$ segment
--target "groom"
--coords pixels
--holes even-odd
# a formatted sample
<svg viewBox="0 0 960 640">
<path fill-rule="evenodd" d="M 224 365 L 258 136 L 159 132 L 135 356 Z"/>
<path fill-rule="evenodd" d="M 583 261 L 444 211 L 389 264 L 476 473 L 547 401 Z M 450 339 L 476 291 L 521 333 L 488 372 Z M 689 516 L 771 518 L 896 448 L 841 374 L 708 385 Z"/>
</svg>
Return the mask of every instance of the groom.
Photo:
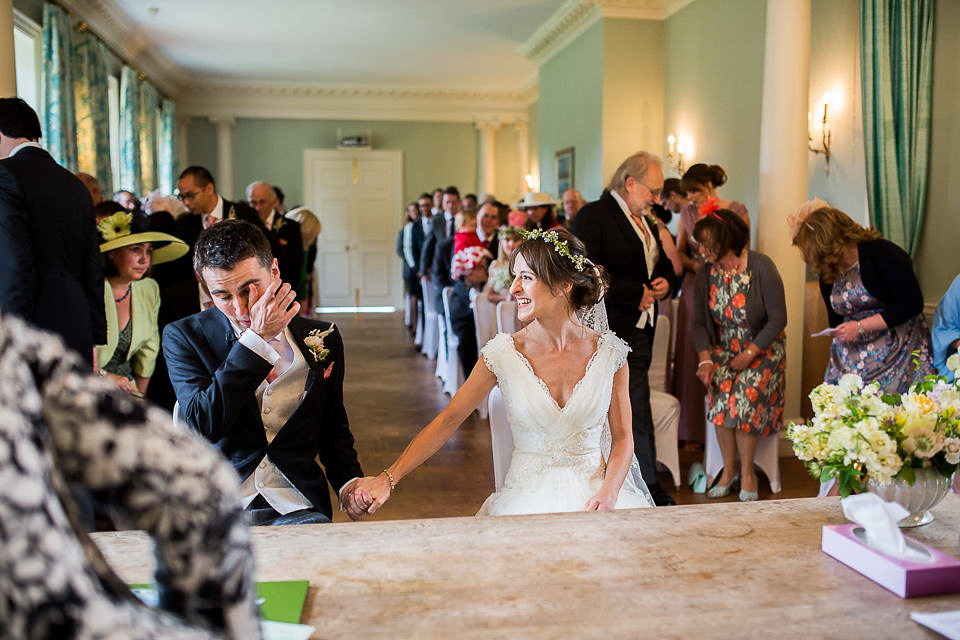
<svg viewBox="0 0 960 640">
<path fill-rule="evenodd" d="M 183 419 L 213 443 L 229 459 L 242 480 L 243 503 L 251 525 L 303 524 L 330 521 L 333 512 L 326 480 L 339 492 L 342 506 L 354 520 L 364 513 L 350 489 L 355 479 L 363 476 L 343 403 L 344 351 L 341 337 L 332 324 L 298 317 L 299 305 L 289 284 L 281 282 L 276 259 L 262 230 L 247 221 L 226 220 L 204 230 L 195 244 L 194 270 L 213 299 L 214 307 L 168 325 L 163 332 L 163 349 Z"/>
</svg>

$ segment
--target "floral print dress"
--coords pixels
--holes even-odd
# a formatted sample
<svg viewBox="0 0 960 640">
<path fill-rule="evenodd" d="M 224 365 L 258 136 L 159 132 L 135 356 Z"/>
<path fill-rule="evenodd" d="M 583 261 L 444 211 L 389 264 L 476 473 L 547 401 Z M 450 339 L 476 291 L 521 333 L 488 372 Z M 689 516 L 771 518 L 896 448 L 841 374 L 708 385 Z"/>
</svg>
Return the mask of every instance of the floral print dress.
<svg viewBox="0 0 960 640">
<path fill-rule="evenodd" d="M 783 420 L 783 401 L 785 370 L 785 331 L 781 333 L 768 347 L 760 352 L 746 369 L 737 371 L 730 367 L 730 362 L 753 337 L 748 321 L 746 307 L 746 295 L 750 288 L 752 279 L 749 271 L 743 273 L 723 270 L 718 264 L 711 264 L 704 268 L 709 268 L 709 304 L 718 339 L 712 350 L 711 356 L 716 366 L 708 395 L 707 420 L 717 427 L 737 429 L 756 436 L 764 436 L 780 430 Z"/>
<path fill-rule="evenodd" d="M 852 373 L 859 375 L 865 384 L 874 383 L 887 392 L 904 394 L 914 381 L 926 375 L 934 373 L 930 332 L 923 315 L 919 315 L 899 325 L 879 330 L 864 330 L 855 340 L 844 342 L 834 339 L 831 345 L 830 359 L 824 378 L 827 383 L 836 384 L 843 374 Z M 846 321 L 860 321 L 883 310 L 885 305 L 870 294 L 863 283 L 858 262 L 837 278 L 833 285 L 830 298 L 831 308 Z"/>
</svg>

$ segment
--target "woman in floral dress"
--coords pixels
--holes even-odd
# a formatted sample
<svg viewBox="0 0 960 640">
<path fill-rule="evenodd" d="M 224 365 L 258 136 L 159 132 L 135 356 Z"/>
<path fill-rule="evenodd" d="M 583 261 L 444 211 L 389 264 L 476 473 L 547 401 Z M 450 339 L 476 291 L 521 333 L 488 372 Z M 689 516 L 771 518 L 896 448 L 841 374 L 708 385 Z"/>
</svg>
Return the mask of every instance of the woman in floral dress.
<svg viewBox="0 0 960 640">
<path fill-rule="evenodd" d="M 706 265 L 697 273 L 695 284 L 694 339 L 699 358 L 697 374 L 708 390 L 707 422 L 715 427 L 724 462 L 723 473 L 707 495 L 714 498 L 727 496 L 739 476 L 741 486 L 740 501 L 758 500 L 758 484 L 754 466 L 754 456 L 758 438 L 779 431 L 783 423 L 786 307 L 782 281 L 772 259 L 748 249 L 749 228 L 739 215 L 728 210 L 720 209 L 704 214 L 693 229 Z M 736 466 L 736 455 L 740 457 L 739 475 Z"/>
<path fill-rule="evenodd" d="M 846 214 L 819 200 L 813 200 L 804 205 L 787 219 L 793 234 L 793 244 L 799 248 L 805 261 L 817 271 L 820 277 L 820 287 L 827 309 L 830 327 L 834 328 L 830 359 L 824 378 L 827 383 L 836 384 L 843 374 L 852 373 L 859 375 L 865 384 L 872 383 L 891 393 L 905 393 L 915 380 L 934 372 L 930 332 L 923 315 L 923 295 L 908 254 L 895 244 L 882 238 L 878 231 L 863 228 Z"/>
</svg>

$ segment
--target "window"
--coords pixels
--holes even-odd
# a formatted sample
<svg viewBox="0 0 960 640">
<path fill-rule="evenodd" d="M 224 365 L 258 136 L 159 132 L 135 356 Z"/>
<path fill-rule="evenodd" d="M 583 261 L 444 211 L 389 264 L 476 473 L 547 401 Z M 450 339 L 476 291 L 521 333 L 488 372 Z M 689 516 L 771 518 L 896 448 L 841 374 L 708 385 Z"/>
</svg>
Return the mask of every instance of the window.
<svg viewBox="0 0 960 640">
<path fill-rule="evenodd" d="M 38 114 L 42 113 L 41 75 L 40 71 L 42 63 L 42 28 L 38 24 L 15 9 L 14 14 L 14 44 L 15 66 L 18 95 L 32 107 Z"/>
<path fill-rule="evenodd" d="M 119 78 L 111 74 L 108 78 L 109 122 L 110 156 L 113 180 L 112 191 L 114 192 L 131 187 L 120 185 L 120 87 Z"/>
</svg>

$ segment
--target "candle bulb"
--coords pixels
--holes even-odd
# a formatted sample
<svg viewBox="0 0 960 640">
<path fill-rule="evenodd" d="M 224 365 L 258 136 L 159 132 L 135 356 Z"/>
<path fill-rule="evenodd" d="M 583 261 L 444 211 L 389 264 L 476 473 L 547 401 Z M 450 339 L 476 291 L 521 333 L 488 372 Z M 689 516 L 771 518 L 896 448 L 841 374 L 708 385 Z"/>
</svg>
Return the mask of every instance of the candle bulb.
<svg viewBox="0 0 960 640">
<path fill-rule="evenodd" d="M 669 154 L 672 155 L 676 152 L 676 139 L 673 133 L 669 134 L 667 139 L 668 143 Z"/>
</svg>

